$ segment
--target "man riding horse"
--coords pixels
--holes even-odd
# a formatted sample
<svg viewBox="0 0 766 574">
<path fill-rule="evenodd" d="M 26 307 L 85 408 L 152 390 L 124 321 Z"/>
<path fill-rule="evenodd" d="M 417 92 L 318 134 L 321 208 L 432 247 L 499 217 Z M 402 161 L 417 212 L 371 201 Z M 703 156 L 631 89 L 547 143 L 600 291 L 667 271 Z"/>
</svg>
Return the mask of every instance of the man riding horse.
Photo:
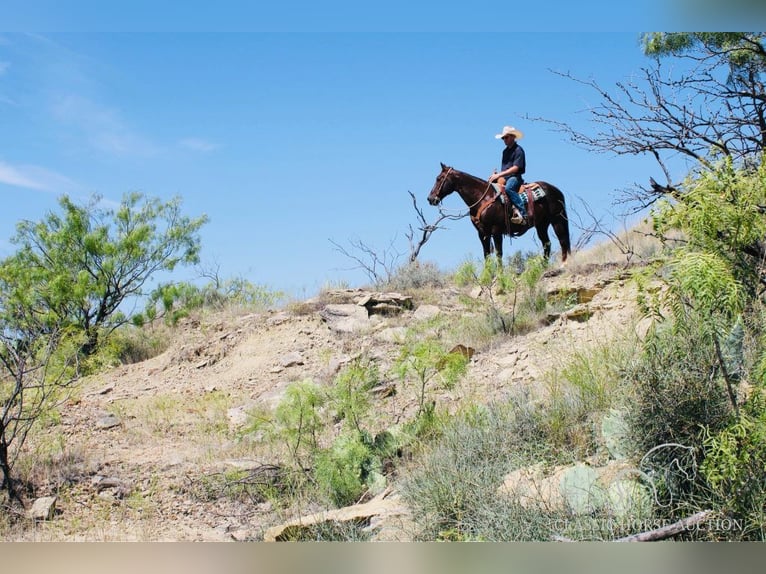
<svg viewBox="0 0 766 574">
<path fill-rule="evenodd" d="M 500 172 L 494 171 L 487 180 L 491 183 L 496 183 L 502 187 L 503 177 L 505 182 L 504 189 L 506 195 L 519 213 L 514 212 L 510 223 L 528 226 L 526 208 L 519 193 L 522 184 L 526 166 L 525 153 L 522 147 L 516 142 L 523 137 L 523 133 L 512 126 L 505 126 L 500 134 L 495 135 L 496 139 L 502 139 L 506 146 L 502 152 Z M 505 202 L 501 192 L 497 192 L 501 196 L 501 201 Z"/>
</svg>

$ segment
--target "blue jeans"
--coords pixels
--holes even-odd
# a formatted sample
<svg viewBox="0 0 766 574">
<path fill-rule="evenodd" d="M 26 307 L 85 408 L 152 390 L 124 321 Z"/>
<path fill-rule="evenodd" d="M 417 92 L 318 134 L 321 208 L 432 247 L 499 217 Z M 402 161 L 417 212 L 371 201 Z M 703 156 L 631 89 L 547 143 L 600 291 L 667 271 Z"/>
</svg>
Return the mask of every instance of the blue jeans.
<svg viewBox="0 0 766 574">
<path fill-rule="evenodd" d="M 527 217 L 526 209 L 518 193 L 522 182 L 521 178 L 517 176 L 509 176 L 506 181 L 505 186 L 505 190 L 512 203 L 516 206 L 523 218 Z"/>
</svg>

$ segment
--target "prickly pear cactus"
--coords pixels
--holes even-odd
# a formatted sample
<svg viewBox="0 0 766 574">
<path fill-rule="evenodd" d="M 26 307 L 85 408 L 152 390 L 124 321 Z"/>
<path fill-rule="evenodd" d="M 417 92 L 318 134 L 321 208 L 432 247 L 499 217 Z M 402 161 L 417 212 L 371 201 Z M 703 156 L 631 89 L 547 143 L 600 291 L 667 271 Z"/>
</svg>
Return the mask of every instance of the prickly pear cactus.
<svg viewBox="0 0 766 574">
<path fill-rule="evenodd" d="M 627 424 L 624 419 L 624 413 L 616 409 L 611 409 L 609 413 L 602 419 L 601 430 L 602 437 L 609 453 L 615 459 L 620 460 L 629 456 L 628 429 Z"/>
<path fill-rule="evenodd" d="M 592 468 L 583 464 L 577 464 L 565 472 L 561 478 L 560 485 L 561 493 L 571 511 L 576 514 L 589 514 L 603 507 L 607 499 L 606 493 L 598 480 L 598 473 Z"/>
</svg>

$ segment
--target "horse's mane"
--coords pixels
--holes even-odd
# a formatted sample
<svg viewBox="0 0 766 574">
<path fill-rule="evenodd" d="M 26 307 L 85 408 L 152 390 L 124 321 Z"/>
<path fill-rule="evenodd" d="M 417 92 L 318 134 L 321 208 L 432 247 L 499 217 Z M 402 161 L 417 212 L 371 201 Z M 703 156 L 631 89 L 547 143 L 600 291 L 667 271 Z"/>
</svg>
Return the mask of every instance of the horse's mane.
<svg viewBox="0 0 766 574">
<path fill-rule="evenodd" d="M 455 168 L 450 168 L 455 172 L 474 181 L 479 184 L 484 186 L 488 185 L 488 181 L 463 171 L 459 170 Z"/>
</svg>

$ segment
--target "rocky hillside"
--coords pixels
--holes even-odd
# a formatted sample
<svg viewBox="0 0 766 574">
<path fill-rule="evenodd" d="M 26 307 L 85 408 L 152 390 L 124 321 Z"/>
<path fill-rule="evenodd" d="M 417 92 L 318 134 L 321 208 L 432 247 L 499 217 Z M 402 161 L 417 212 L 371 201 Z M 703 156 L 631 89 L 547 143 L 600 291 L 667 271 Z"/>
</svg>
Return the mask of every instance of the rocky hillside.
<svg viewBox="0 0 766 574">
<path fill-rule="evenodd" d="M 110 370 L 84 380 L 75 395 L 61 409 L 61 420 L 50 423 L 43 433 L 28 442 L 40 463 L 28 471 L 45 490 L 34 493 L 41 499 L 36 510 L 42 519 L 14 528 L 5 539 L 126 541 L 194 540 L 209 541 L 278 539 L 296 516 L 268 502 L 233 496 L 215 496 L 221 478 L 234 470 L 248 470 L 253 481 L 277 471 L 279 461 L 254 446 L 258 434 L 242 432 L 252 424 L 253 413 L 272 411 L 292 382 L 309 379 L 327 385 L 342 368 L 362 353 L 375 358 L 385 379 L 371 391 L 381 430 L 415 412 L 417 400 L 390 371 L 407 328 L 440 315 L 466 316 L 477 311 L 466 302 L 480 293 L 452 287 L 437 291 L 423 290 L 413 294 L 375 293 L 362 290 L 334 291 L 277 312 L 188 320 L 178 328 L 167 351 L 150 360 Z M 525 336 L 495 337 L 480 346 L 469 340 L 445 340 L 445 344 L 471 347 L 468 373 L 452 390 L 434 390 L 432 397 L 438 408 L 453 411 L 466 401 L 485 403 L 505 398 L 511 390 L 527 387 L 532 395 L 546 393 L 545 372 L 560 367 L 573 352 L 610 339 L 636 323 L 633 291 L 622 264 L 552 270 L 542 280 L 548 294 L 570 302 Z M 410 539 L 408 510 L 397 496 L 395 475 L 385 489 L 356 507 L 336 511 L 332 518 L 362 518 L 375 539 Z M 325 509 L 305 504 L 303 523 L 326 519 Z M 455 335 L 434 333 L 447 339 Z"/>
</svg>

